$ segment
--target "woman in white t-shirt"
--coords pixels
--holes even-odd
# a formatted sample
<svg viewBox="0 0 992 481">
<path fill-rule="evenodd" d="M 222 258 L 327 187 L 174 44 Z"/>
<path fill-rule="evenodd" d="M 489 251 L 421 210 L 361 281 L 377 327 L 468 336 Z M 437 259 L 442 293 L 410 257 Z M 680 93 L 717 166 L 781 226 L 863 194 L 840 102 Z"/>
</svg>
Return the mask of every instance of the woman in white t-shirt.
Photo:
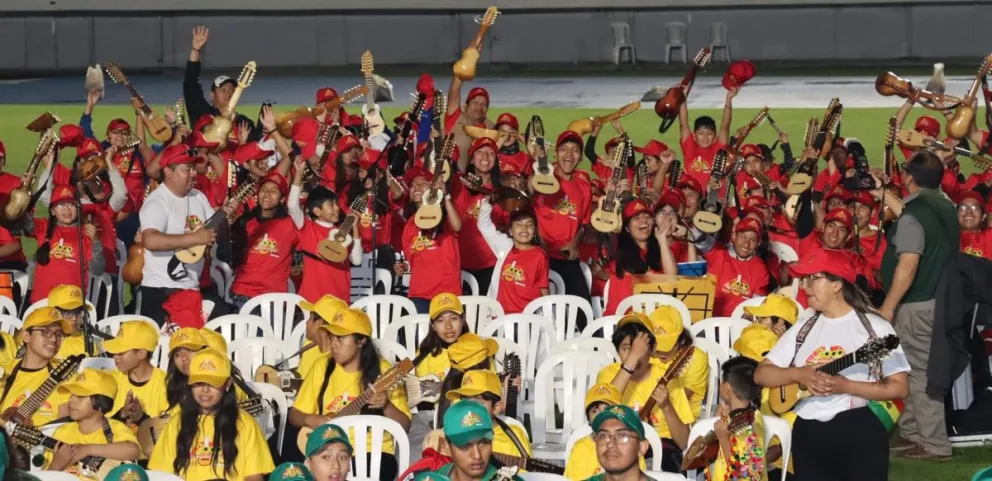
<svg viewBox="0 0 992 481">
<path fill-rule="evenodd" d="M 875 313 L 866 294 L 854 284 L 856 273 L 848 258 L 840 251 L 820 250 L 791 268 L 792 275 L 800 279 L 815 315 L 800 320 L 787 331 L 755 372 L 755 381 L 762 386 L 773 388 L 798 383 L 808 389 L 809 396 L 800 400 L 794 409 L 798 417 L 793 428 L 792 452 L 796 474 L 807 480 L 857 479 L 861 481 L 888 480 L 888 428 L 894 422 L 892 405 L 872 403 L 899 400 L 907 397 L 909 365 L 901 348 L 897 347 L 883 360 L 873 363 L 852 365 L 832 375 L 817 370 L 821 365 L 855 352 L 873 338 L 896 336 L 893 326 Z"/>
</svg>

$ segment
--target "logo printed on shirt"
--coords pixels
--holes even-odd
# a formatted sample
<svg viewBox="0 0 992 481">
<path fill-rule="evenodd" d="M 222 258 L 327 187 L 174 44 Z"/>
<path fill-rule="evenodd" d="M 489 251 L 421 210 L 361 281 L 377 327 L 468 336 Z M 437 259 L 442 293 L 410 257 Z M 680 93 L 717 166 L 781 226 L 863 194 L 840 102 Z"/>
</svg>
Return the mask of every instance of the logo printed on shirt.
<svg viewBox="0 0 992 481">
<path fill-rule="evenodd" d="M 739 277 L 732 281 L 724 284 L 723 288 L 724 292 L 728 292 L 736 296 L 741 297 L 749 295 L 750 291 L 750 285 Z"/>
<path fill-rule="evenodd" d="M 360 216 L 360 225 L 365 228 L 369 228 L 374 220 L 378 220 L 378 216 L 373 216 L 367 208 Z"/>
<path fill-rule="evenodd" d="M 420 251 L 436 247 L 433 239 L 422 235 L 419 235 L 414 239 L 413 248 L 416 251 Z"/>
<path fill-rule="evenodd" d="M 256 244 L 251 251 L 253 253 L 263 255 L 274 255 L 278 254 L 278 243 L 273 239 L 269 238 L 267 232 Z"/>
<path fill-rule="evenodd" d="M 344 408 L 352 402 L 356 397 L 351 395 L 346 391 L 332 400 L 325 406 L 324 412 L 331 414 L 335 414 L 339 411 Z"/>
<path fill-rule="evenodd" d="M 565 195 L 560 202 L 556 205 L 554 210 L 557 211 L 560 215 L 567 216 L 574 215 L 576 212 L 576 207 L 574 203 L 570 202 L 567 195 Z"/>
<path fill-rule="evenodd" d="M 977 247 L 971 246 L 966 246 L 962 252 L 969 255 L 977 257 L 983 257 L 983 251 Z"/>
<path fill-rule="evenodd" d="M 59 238 L 59 242 L 51 246 L 50 254 L 53 258 L 58 259 L 74 259 L 74 250 L 73 246 L 66 244 L 63 238 Z"/>
<path fill-rule="evenodd" d="M 516 261 L 514 261 L 509 265 L 505 265 L 502 272 L 502 276 L 505 281 L 510 282 L 516 282 L 521 283 L 525 282 L 525 274 L 523 270 L 516 267 Z"/>
<path fill-rule="evenodd" d="M 190 451 L 189 459 L 195 459 L 197 464 L 201 466 L 211 466 L 214 449 L 213 440 L 201 435 Z M 216 472 L 223 472 L 224 468 L 223 453 L 218 452 L 218 457 L 216 465 L 213 470 Z"/>
<path fill-rule="evenodd" d="M 473 219 L 478 219 L 479 212 L 480 208 L 479 204 L 481 203 L 481 199 L 475 203 L 467 210 L 467 216 Z"/>
<path fill-rule="evenodd" d="M 710 167 L 708 164 L 701 156 L 697 156 L 691 163 L 690 168 L 695 171 L 701 173 L 710 173 Z"/>
</svg>

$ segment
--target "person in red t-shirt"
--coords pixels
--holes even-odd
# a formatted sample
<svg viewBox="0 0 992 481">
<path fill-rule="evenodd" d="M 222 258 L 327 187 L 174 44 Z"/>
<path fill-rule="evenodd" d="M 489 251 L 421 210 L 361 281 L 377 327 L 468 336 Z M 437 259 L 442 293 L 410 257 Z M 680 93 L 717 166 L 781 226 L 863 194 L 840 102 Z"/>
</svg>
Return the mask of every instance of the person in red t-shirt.
<svg viewBox="0 0 992 481">
<path fill-rule="evenodd" d="M 459 232 L 458 238 L 461 255 L 461 268 L 475 277 L 479 285 L 480 293 L 488 292 L 494 268 L 497 263 L 497 257 L 487 244 L 487 240 L 480 231 L 479 223 L 481 214 L 480 204 L 484 195 L 472 191 L 459 182 L 452 182 L 451 196 L 462 221 L 462 228 Z M 468 155 L 471 161 L 467 173 L 478 177 L 484 187 L 491 188 L 499 184 L 500 173 L 497 163 L 497 143 L 488 137 L 480 137 L 473 141 L 468 151 Z"/>
<path fill-rule="evenodd" d="M 487 245 L 498 258 L 496 266 L 499 273 L 497 280 L 488 290 L 503 307 L 505 314 L 520 313 L 532 301 L 540 297 L 549 295 L 549 263 L 547 253 L 537 243 L 537 222 L 535 214 L 529 209 L 519 209 L 511 212 L 509 223 L 509 235 L 497 231 L 491 219 L 493 210 L 487 199 L 482 199 L 479 211 L 478 228 Z"/>
<path fill-rule="evenodd" d="M 9 269 L 25 271 L 27 267 L 26 259 L 22 249 L 20 237 L 13 236 L 11 232 L 4 227 L 0 227 L 0 269 Z M 21 185 L 21 179 L 6 172 L 2 172 L 6 164 L 6 150 L 2 141 L 0 141 L 0 204 L 5 205 L 8 201 L 10 192 Z"/>
<path fill-rule="evenodd" d="M 496 125 L 496 129 L 501 132 L 500 136 L 496 139 L 496 144 L 499 149 L 498 161 L 500 170 L 505 163 L 514 163 L 522 168 L 521 173 L 529 173 L 532 168 L 530 157 L 527 151 L 521 148 L 521 138 L 519 120 L 513 115 L 509 113 L 501 113 L 497 118 Z"/>
<path fill-rule="evenodd" d="M 601 157 L 596 154 L 596 140 L 602 125 L 594 125 L 593 130 L 588 137 L 584 150 L 585 157 L 590 160 L 592 166 L 591 171 L 601 180 L 608 181 L 612 175 L 613 167 L 613 158 L 625 132 L 619 120 L 615 120 L 611 123 L 619 136 L 610 139 L 605 146 L 605 156 Z M 634 179 L 634 170 L 628 167 L 623 178 L 626 178 L 629 182 L 633 183 Z"/>
<path fill-rule="evenodd" d="M 659 198 L 654 208 L 654 219 L 655 225 L 666 225 L 670 224 L 673 226 L 668 235 L 668 244 L 677 263 L 697 261 L 697 253 L 694 245 L 687 242 L 688 228 L 683 220 L 685 199 L 679 190 L 670 190 Z"/>
<path fill-rule="evenodd" d="M 739 86 L 728 90 L 720 126 L 718 131 L 716 123 L 711 117 L 705 116 L 698 117 L 695 121 L 692 130 L 690 130 L 689 117 L 687 102 L 683 102 L 679 112 L 680 141 L 684 162 L 683 168 L 685 176 L 694 178 L 702 185 L 706 185 L 709 180 L 714 157 L 719 150 L 725 147 L 729 141 L 732 118 L 732 100 L 739 91 Z"/>
<path fill-rule="evenodd" d="M 676 186 L 682 193 L 685 199 L 685 205 L 683 217 L 690 220 L 698 211 L 700 203 L 705 192 L 701 184 L 695 178 L 689 177 L 683 177 Z"/>
<path fill-rule="evenodd" d="M 738 304 L 753 297 L 767 294 L 770 278 L 766 263 L 755 253 L 762 239 L 763 227 L 759 221 L 750 216 L 737 222 L 734 228 L 732 242 L 729 246 L 722 245 L 709 235 L 700 235 L 696 241 L 697 248 L 701 250 L 708 263 L 707 272 L 716 276 L 716 289 L 713 316 L 718 317 L 730 316 Z"/>
<path fill-rule="evenodd" d="M 342 106 L 340 105 L 333 108 L 325 110 L 323 114 L 316 117 L 317 121 L 324 124 L 329 123 L 344 126 L 348 115 Z M 316 100 L 315 107 L 325 108 L 325 104 L 339 98 L 338 92 L 334 88 L 328 87 L 320 88 L 316 93 Z"/>
<path fill-rule="evenodd" d="M 46 298 L 53 287 L 65 284 L 81 287 L 81 279 L 88 279 L 87 274 L 98 276 L 103 275 L 105 268 L 104 252 L 99 243 L 99 234 L 95 225 L 88 223 L 83 226 L 83 232 L 81 238 L 76 205 L 76 192 L 73 187 L 66 185 L 56 185 L 51 194 L 50 210 L 48 219 L 35 219 L 34 231 L 39 246 L 35 254 L 36 264 L 30 302 L 33 303 Z M 84 262 L 81 270 L 80 262 Z"/>
<path fill-rule="evenodd" d="M 414 212 L 423 205 L 428 194 L 442 197 L 439 203 L 443 204 L 441 221 L 436 227 L 422 231 L 416 224 L 416 216 L 410 216 L 405 225 L 402 234 L 404 254 L 410 265 L 410 285 L 408 296 L 415 304 L 419 313 L 429 313 L 430 302 L 438 293 L 449 292 L 460 296 L 462 292 L 461 273 L 461 257 L 458 237 L 462 227 L 461 217 L 449 194 L 446 193 L 443 179 L 433 179 L 431 174 L 414 167 L 407 170 L 404 177 L 409 187 L 410 200 L 415 206 Z"/>
<path fill-rule="evenodd" d="M 872 221 L 876 218 L 878 202 L 870 191 L 858 190 L 850 195 L 850 207 L 855 219 L 856 232 L 860 254 L 866 261 L 875 281 L 880 283 L 879 273 L 883 255 L 887 247 L 887 242 L 884 235 L 872 227 Z"/>
<path fill-rule="evenodd" d="M 7 158 L 6 149 L 2 141 L 0 141 L 0 203 L 5 205 L 10 192 L 21 185 L 21 178 L 4 171 Z"/>
<path fill-rule="evenodd" d="M 650 207 L 642 200 L 636 199 L 627 203 L 623 210 L 624 228 L 618 236 L 615 260 L 605 268 L 611 273 L 605 294 L 606 300 L 605 315 L 613 315 L 622 301 L 633 294 L 634 290 L 633 276 L 639 274 L 666 274 L 675 275 L 677 271 L 677 263 L 670 244 L 671 235 L 675 225 L 670 215 L 659 216 L 663 223 L 656 225 Z"/>
<path fill-rule="evenodd" d="M 645 179 L 638 178 L 633 190 L 638 198 L 642 198 L 650 205 L 654 205 L 664 189 L 667 172 L 675 158 L 674 152 L 665 143 L 655 140 L 650 140 L 643 148 L 635 147 L 635 151 L 643 155 L 644 170 L 647 174 Z M 642 189 L 641 184 L 647 187 Z"/>
<path fill-rule="evenodd" d="M 977 257 L 981 257 L 992 260 L 992 230 L 985 228 L 985 200 L 978 192 L 970 191 L 963 194 L 957 208 L 960 231 L 960 246 L 961 252 Z"/>
<path fill-rule="evenodd" d="M 453 75 L 448 93 L 445 119 L 445 132 L 454 133 L 456 144 L 462 152 L 467 152 L 473 139 L 464 132 L 463 127 L 467 125 L 494 129 L 495 125 L 487 116 L 490 105 L 490 96 L 486 89 L 479 87 L 472 88 L 467 94 L 463 108 L 461 104 L 461 92 L 464 81 Z M 457 164 L 459 172 L 465 172 L 471 159 L 467 156 L 458 160 Z"/>
</svg>

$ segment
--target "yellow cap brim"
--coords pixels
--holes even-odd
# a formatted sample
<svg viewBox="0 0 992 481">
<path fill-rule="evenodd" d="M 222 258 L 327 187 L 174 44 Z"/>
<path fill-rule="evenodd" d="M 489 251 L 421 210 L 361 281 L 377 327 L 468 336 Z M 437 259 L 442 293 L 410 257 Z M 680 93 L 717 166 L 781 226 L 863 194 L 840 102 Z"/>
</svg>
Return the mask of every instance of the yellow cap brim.
<svg viewBox="0 0 992 481">
<path fill-rule="evenodd" d="M 170 346 L 170 355 L 176 350 L 181 348 L 185 348 L 194 351 L 198 351 L 206 347 L 206 344 L 189 341 L 190 342 L 182 342 L 175 345 Z"/>
<path fill-rule="evenodd" d="M 446 394 L 446 398 L 450 401 L 454 401 L 466 397 L 474 397 L 490 391 L 483 386 L 475 387 L 477 386 L 469 386 L 450 391 Z"/>
<path fill-rule="evenodd" d="M 115 338 L 104 341 L 103 347 L 106 352 L 110 354 L 119 354 L 131 350 L 138 349 L 153 352 L 157 346 L 142 346 L 124 338 Z"/>
<path fill-rule="evenodd" d="M 300 308 L 309 311 L 314 311 L 315 309 L 316 304 L 304 300 L 299 302 L 298 305 Z"/>
<path fill-rule="evenodd" d="M 682 332 L 669 334 L 659 335 L 655 335 L 656 341 L 656 351 L 667 352 L 671 351 L 674 347 L 681 333 Z"/>
<path fill-rule="evenodd" d="M 217 388 L 222 388 L 229 378 L 229 376 L 223 376 L 199 374 L 197 375 L 191 375 L 188 380 L 188 385 L 192 385 L 200 383 L 205 383 Z"/>
<path fill-rule="evenodd" d="M 43 327 L 54 324 L 59 324 L 61 327 L 64 334 L 67 334 L 71 332 L 71 325 L 66 319 L 60 319 L 49 322 L 46 322 L 26 327 L 25 329 L 35 328 L 39 327 Z"/>
<path fill-rule="evenodd" d="M 584 405 L 587 410 L 590 406 L 598 402 L 603 402 L 611 405 L 619 403 L 617 399 L 612 398 L 609 396 L 602 395 L 598 395 L 586 399 Z"/>
<path fill-rule="evenodd" d="M 446 312 L 452 312 L 459 315 L 464 315 L 464 309 L 460 309 L 451 307 L 446 307 L 439 310 L 430 313 L 429 318 L 434 319 L 438 317 Z"/>
<path fill-rule="evenodd" d="M 99 392 L 90 386 L 83 383 L 73 382 L 69 382 L 59 387 L 59 389 L 70 394 L 82 397 L 97 395 L 102 395 L 113 398 L 114 396 L 107 393 Z"/>
</svg>

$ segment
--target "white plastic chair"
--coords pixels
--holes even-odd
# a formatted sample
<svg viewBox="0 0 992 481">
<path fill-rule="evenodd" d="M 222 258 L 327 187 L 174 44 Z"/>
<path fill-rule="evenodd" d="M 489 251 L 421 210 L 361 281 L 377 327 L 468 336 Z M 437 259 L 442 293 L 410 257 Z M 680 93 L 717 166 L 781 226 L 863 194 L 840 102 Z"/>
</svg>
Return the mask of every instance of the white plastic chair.
<svg viewBox="0 0 992 481">
<path fill-rule="evenodd" d="M 156 331 L 160 331 L 160 326 L 152 319 L 148 317 L 134 314 L 122 314 L 124 315 L 111 316 L 98 321 L 93 325 L 100 331 L 113 336 L 118 333 L 122 324 L 129 321 L 143 321 L 148 323 L 156 329 Z"/>
<path fill-rule="evenodd" d="M 282 448 L 288 416 L 288 410 L 289 404 L 284 392 L 278 387 L 270 384 L 262 383 L 250 382 L 249 385 L 253 390 L 264 398 L 268 407 L 275 407 L 276 413 L 270 413 L 269 421 L 274 423 L 277 419 L 279 424 L 273 426 L 273 434 L 277 434 L 278 448 L 280 455 Z"/>
<path fill-rule="evenodd" d="M 464 296 L 458 296 L 465 311 L 463 318 L 468 325 L 471 332 L 479 333 L 482 328 L 492 320 L 503 316 L 505 313 L 502 306 L 496 299 L 485 296 Z"/>
<path fill-rule="evenodd" d="M 567 351 L 550 355 L 538 368 L 535 383 L 535 416 L 531 424 L 534 441 L 533 449 L 535 457 L 542 459 L 566 459 L 560 445 L 565 444 L 574 426 L 582 423 L 585 419 L 584 397 L 590 386 L 595 384 L 597 375 L 602 368 L 612 363 L 614 359 L 606 353 L 595 351 Z M 563 413 L 561 426 L 557 425 L 556 411 Z M 555 374 L 558 369 L 562 372 L 560 385 L 556 380 Z M 562 393 L 560 405 L 556 400 L 558 389 Z"/>
<path fill-rule="evenodd" d="M 253 378 L 255 371 L 263 364 L 275 365 L 293 354 L 295 350 L 290 349 L 284 341 L 276 339 L 264 338 L 241 338 L 228 343 L 228 353 L 233 365 L 237 367 L 245 378 Z"/>
<path fill-rule="evenodd" d="M 743 330 L 753 323 L 739 318 L 725 317 L 715 317 L 703 320 L 689 327 L 688 329 L 692 336 L 697 338 L 702 337 L 717 343 L 728 351 L 733 350 L 733 344 L 740 336 Z"/>
<path fill-rule="evenodd" d="M 671 54 L 673 50 L 677 50 L 681 55 L 682 63 L 688 63 L 688 57 L 686 37 L 686 27 L 685 23 L 679 22 L 666 23 L 666 45 L 665 64 L 670 63 L 671 59 Z"/>
<path fill-rule="evenodd" d="M 465 292 L 466 295 L 480 295 L 480 287 L 477 279 L 470 273 L 462 269 L 461 274 L 461 280 L 463 287 L 467 286 L 469 288 Z"/>
<path fill-rule="evenodd" d="M 587 338 L 596 337 L 596 332 L 602 330 L 602 338 L 609 340 L 611 339 L 616 329 L 617 324 L 623 316 L 621 315 L 613 315 L 598 318 L 587 324 L 580 337 Z"/>
<path fill-rule="evenodd" d="M 169 360 L 169 347 L 171 340 L 171 336 L 163 335 L 160 334 L 158 345 L 149 360 L 152 365 L 163 370 L 166 370 Z"/>
<path fill-rule="evenodd" d="M 19 329 L 23 326 L 23 321 L 13 315 L 2 314 L 4 315 L 0 315 L 0 330 L 9 334 L 12 335 Z"/>
<path fill-rule="evenodd" d="M 736 306 L 732 312 L 730 317 L 740 319 L 745 319 L 745 314 L 744 307 L 753 307 L 761 305 L 765 301 L 766 296 L 755 296 L 750 298 L 743 301 Z"/>
<path fill-rule="evenodd" d="M 362 266 L 352 266 L 351 271 L 351 297 L 350 302 L 354 303 L 364 297 L 374 295 L 373 276 L 373 270 L 375 273 L 375 284 L 382 287 L 384 293 L 388 294 L 392 292 L 393 274 L 388 270 L 375 267 L 371 253 L 367 254 L 363 254 Z"/>
<path fill-rule="evenodd" d="M 568 481 L 568 478 L 555 474 L 551 473 L 547 473 L 531 472 L 522 471 L 517 474 L 522 480 L 527 481 Z"/>
<path fill-rule="evenodd" d="M 798 255 L 794 249 L 790 246 L 781 242 L 772 241 L 769 245 L 770 251 L 776 255 L 783 264 L 793 263 L 798 261 Z M 790 298 L 795 299 L 799 291 L 799 279 L 797 278 L 792 281 L 791 287 Z"/>
<path fill-rule="evenodd" d="M 582 272 L 588 288 L 591 292 L 592 284 L 592 274 L 590 266 L 585 262 L 579 262 L 580 269 Z"/>
<path fill-rule="evenodd" d="M 577 351 L 595 351 L 605 353 L 609 355 L 614 363 L 620 360 L 616 349 L 610 340 L 599 338 L 589 338 L 581 337 L 555 343 L 552 348 L 551 355 L 562 352 Z"/>
<path fill-rule="evenodd" d="M 665 472 L 658 470 L 652 470 L 645 473 L 650 479 L 657 481 L 687 481 L 686 477 L 680 474 Z"/>
<path fill-rule="evenodd" d="M 230 286 L 228 279 L 233 279 L 233 272 L 225 272 L 225 269 L 229 271 L 230 267 L 225 263 L 215 260 L 211 263 L 209 275 L 216 289 L 218 295 L 226 301 L 231 303 Z"/>
<path fill-rule="evenodd" d="M 28 293 L 30 285 L 31 276 L 26 272 L 16 270 L 2 269 L 0 273 L 6 273 L 11 274 L 13 283 L 17 290 L 16 295 L 19 295 L 21 300 L 20 305 L 11 315 L 17 316 L 20 311 L 27 305 L 28 299 Z M 28 264 L 33 267 L 33 262 Z M 29 266 L 29 270 L 32 270 Z"/>
<path fill-rule="evenodd" d="M 621 301 L 616 310 L 617 314 L 621 314 L 626 313 L 629 309 L 636 312 L 640 312 L 649 315 L 658 307 L 662 305 L 671 305 L 679 312 L 682 317 L 684 327 L 689 328 L 692 324 L 692 320 L 690 312 L 682 301 L 672 296 L 664 294 L 641 294 L 633 295 Z"/>
<path fill-rule="evenodd" d="M 41 471 L 31 471 L 32 475 L 43 481 L 79 481 L 79 478 L 71 474 L 65 472 L 57 471 L 39 470 Z"/>
<path fill-rule="evenodd" d="M 532 301 L 524 308 L 523 313 L 540 315 L 552 322 L 556 331 L 554 340 L 559 342 L 573 338 L 577 335 L 577 324 L 579 315 L 584 314 L 587 321 L 593 319 L 592 308 L 588 301 L 580 297 L 572 295 L 559 294 L 540 297 Z"/>
<path fill-rule="evenodd" d="M 716 58 L 717 49 L 722 49 L 725 54 L 725 58 L 728 63 L 731 62 L 731 55 L 730 48 L 728 44 L 727 25 L 719 22 L 711 23 L 709 30 L 710 32 L 710 46 L 714 61 Z"/>
<path fill-rule="evenodd" d="M 39 308 L 47 306 L 48 304 L 47 297 L 46 299 L 42 299 L 30 305 L 25 311 L 21 318 L 26 319 L 31 313 Z M 88 300 L 85 302 L 88 308 L 89 308 L 95 317 L 97 314 L 95 306 Z"/>
<path fill-rule="evenodd" d="M 373 345 L 378 352 L 381 358 L 387 361 L 391 364 L 395 364 L 399 361 L 408 357 L 406 348 L 402 345 L 394 341 L 383 339 L 372 339 Z"/>
<path fill-rule="evenodd" d="M 691 445 L 696 438 L 704 436 L 709 432 L 713 431 L 717 417 L 711 417 L 699 419 L 691 426 L 689 435 L 687 445 Z M 697 470 L 689 470 L 687 476 L 688 479 L 697 479 Z"/>
<path fill-rule="evenodd" d="M 428 314 L 414 314 L 401 317 L 390 324 L 385 330 L 381 337 L 383 339 L 399 343 L 404 346 L 408 356 L 412 359 L 414 358 L 422 340 L 427 336 L 430 331 L 430 319 Z"/>
<path fill-rule="evenodd" d="M 97 319 L 102 319 L 109 316 L 114 285 L 112 278 L 107 273 L 100 276 L 94 276 L 90 273 L 88 287 L 86 293 L 87 301 L 95 305 L 99 303 L 101 294 L 104 294 L 104 302 L 99 307 L 95 313 Z"/>
<path fill-rule="evenodd" d="M 300 295 L 285 293 L 269 293 L 252 298 L 241 307 L 240 314 L 253 315 L 252 310 L 259 309 L 258 316 L 268 320 L 273 329 L 275 339 L 282 341 L 289 339 L 296 321 L 298 311 L 302 314 L 299 319 L 306 320 L 310 312 L 298 306 L 300 302 L 305 300 Z"/>
<path fill-rule="evenodd" d="M 478 332 L 479 337 L 505 338 L 519 345 L 523 352 L 521 357 L 522 369 L 521 373 L 523 389 L 519 402 L 524 414 L 533 416 L 534 410 L 534 384 L 538 367 L 550 351 L 550 345 L 555 336 L 553 325 L 543 317 L 531 314 L 510 314 L 495 320 L 480 328 Z"/>
<path fill-rule="evenodd" d="M 766 451 L 773 437 L 778 437 L 780 443 L 782 448 L 782 466 L 787 467 L 790 459 L 791 449 L 791 441 L 792 433 L 791 428 L 786 420 L 775 416 L 763 415 L 763 420 L 765 427 L 765 435 L 764 439 Z M 782 469 L 782 481 L 786 481 L 787 469 Z"/>
<path fill-rule="evenodd" d="M 613 49 L 613 60 L 614 64 L 619 65 L 624 59 L 625 51 L 629 56 L 627 58 L 631 64 L 636 63 L 636 57 L 635 48 L 631 40 L 630 26 L 626 23 L 611 23 L 610 25 L 613 35 L 614 42 Z"/>
<path fill-rule="evenodd" d="M 205 324 L 212 313 L 212 312 L 215 307 L 214 301 L 208 300 L 203 300 L 201 309 L 202 313 L 202 319 Z"/>
<path fill-rule="evenodd" d="M 649 443 L 653 454 L 652 461 L 650 466 L 653 471 L 661 471 L 662 467 L 662 457 L 663 445 L 655 427 L 642 421 L 646 439 Z M 565 451 L 567 459 L 576 443 L 581 439 L 593 435 L 592 429 L 589 424 L 583 424 L 576 427 L 569 436 Z"/>
<path fill-rule="evenodd" d="M 364 415 L 336 417 L 332 423 L 350 432 L 353 441 L 352 445 L 355 451 L 352 456 L 355 464 L 354 472 L 349 474 L 349 480 L 355 477 L 379 479 L 381 458 L 384 434 L 388 433 L 393 437 L 398 465 L 398 472 L 402 473 L 408 469 L 411 449 L 407 434 L 400 424 L 384 416 Z M 369 446 L 373 447 L 371 453 L 367 450 Z"/>
<path fill-rule="evenodd" d="M 249 338 L 263 338 L 280 340 L 275 336 L 272 325 L 265 319 L 258 316 L 242 314 L 230 314 L 215 318 L 204 325 L 204 328 L 219 332 L 228 344 L 238 339 Z"/>
<path fill-rule="evenodd" d="M 553 295 L 566 294 L 566 288 L 564 280 L 562 276 L 553 270 L 549 270 L 549 293 Z"/>
<path fill-rule="evenodd" d="M 105 357 L 88 357 L 81 360 L 78 370 L 80 372 L 86 369 L 94 369 L 106 371 L 112 371 L 117 370 L 116 365 L 113 359 Z"/>
<path fill-rule="evenodd" d="M 150 470 L 146 470 L 148 477 L 149 481 L 183 481 L 183 479 L 173 474 L 159 471 Z"/>
<path fill-rule="evenodd" d="M 18 310 L 17 306 L 14 301 L 10 298 L 4 296 L 0 296 L 0 315 L 4 315 L 11 316 L 16 318 L 18 314 Z"/>
<path fill-rule="evenodd" d="M 728 350 L 721 345 L 715 342 L 705 338 L 696 337 L 693 340 L 694 345 L 706 353 L 709 367 L 707 385 L 707 389 L 702 402 L 701 411 L 701 416 L 706 417 L 714 415 L 719 401 L 719 393 L 718 391 L 721 373 L 722 364 L 735 354 L 732 350 Z"/>
<path fill-rule="evenodd" d="M 372 338 L 376 339 L 380 338 L 390 324 L 401 317 L 416 314 L 417 310 L 413 302 L 407 298 L 395 295 L 373 295 L 364 297 L 353 303 L 351 307 L 356 309 L 360 309 L 366 312 L 371 320 L 372 328 Z"/>
</svg>

